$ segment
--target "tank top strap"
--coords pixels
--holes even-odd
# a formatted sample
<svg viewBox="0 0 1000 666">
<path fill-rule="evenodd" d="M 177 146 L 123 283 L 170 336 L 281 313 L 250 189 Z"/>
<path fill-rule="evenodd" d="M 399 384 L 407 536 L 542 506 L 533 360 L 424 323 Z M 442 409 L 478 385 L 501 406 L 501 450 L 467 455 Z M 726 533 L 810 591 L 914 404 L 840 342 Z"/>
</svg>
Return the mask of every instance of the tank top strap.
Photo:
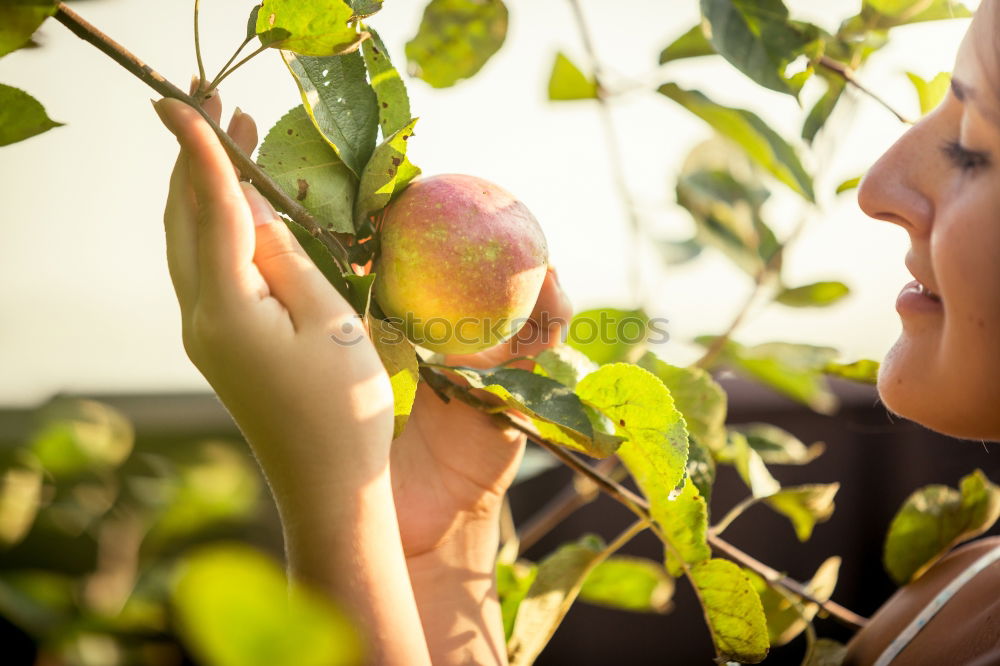
<svg viewBox="0 0 1000 666">
<path fill-rule="evenodd" d="M 889 645 L 875 662 L 875 666 L 888 666 L 892 661 L 911 641 L 958 590 L 984 569 L 994 562 L 1000 559 L 1000 543 L 990 551 L 981 556 L 939 592 Z"/>
</svg>

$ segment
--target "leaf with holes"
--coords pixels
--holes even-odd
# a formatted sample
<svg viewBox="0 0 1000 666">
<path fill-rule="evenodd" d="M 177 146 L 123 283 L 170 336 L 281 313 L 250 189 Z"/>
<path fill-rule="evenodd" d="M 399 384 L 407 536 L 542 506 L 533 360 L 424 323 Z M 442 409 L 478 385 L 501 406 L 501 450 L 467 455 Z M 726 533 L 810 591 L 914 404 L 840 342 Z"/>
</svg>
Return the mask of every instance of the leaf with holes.
<svg viewBox="0 0 1000 666">
<path fill-rule="evenodd" d="M 371 34 L 371 38 L 362 44 L 362 53 L 368 72 L 369 79 L 376 96 L 378 104 L 379 124 L 383 137 L 388 137 L 405 127 L 411 120 L 409 98 L 404 84 L 397 70 L 391 62 L 388 51 L 377 33 L 369 27 L 365 27 Z"/>
<path fill-rule="evenodd" d="M 355 50 L 365 36 L 347 23 L 355 15 L 352 7 L 342 0 L 264 0 L 261 8 L 257 14 L 256 31 L 263 45 L 279 48 L 304 56 L 333 56 Z"/>
<path fill-rule="evenodd" d="M 361 224 L 389 203 L 397 185 L 397 176 L 406 157 L 408 139 L 412 136 L 417 119 L 414 119 L 390 136 L 377 147 L 362 173 L 354 211 L 355 227 L 360 229 Z"/>
</svg>

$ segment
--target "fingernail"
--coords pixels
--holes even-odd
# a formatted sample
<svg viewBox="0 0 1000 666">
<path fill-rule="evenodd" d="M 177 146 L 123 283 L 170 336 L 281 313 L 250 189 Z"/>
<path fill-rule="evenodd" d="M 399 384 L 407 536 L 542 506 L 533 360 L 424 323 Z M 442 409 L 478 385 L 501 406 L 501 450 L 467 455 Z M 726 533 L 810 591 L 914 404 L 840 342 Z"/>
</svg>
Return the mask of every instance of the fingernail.
<svg viewBox="0 0 1000 666">
<path fill-rule="evenodd" d="M 244 192 L 251 209 L 255 226 L 258 226 L 272 222 L 278 219 L 278 214 L 270 203 L 252 184 L 245 182 L 241 182 L 240 185 Z"/>
<path fill-rule="evenodd" d="M 244 114 L 238 105 L 234 110 L 233 115 L 234 118 Z"/>
</svg>

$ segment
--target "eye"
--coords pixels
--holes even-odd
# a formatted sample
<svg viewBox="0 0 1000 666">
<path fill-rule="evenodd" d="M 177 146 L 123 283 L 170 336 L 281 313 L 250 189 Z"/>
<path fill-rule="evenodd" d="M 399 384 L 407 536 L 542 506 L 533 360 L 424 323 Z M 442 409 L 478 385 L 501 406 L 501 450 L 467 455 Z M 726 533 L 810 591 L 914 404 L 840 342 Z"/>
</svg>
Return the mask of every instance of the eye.
<svg viewBox="0 0 1000 666">
<path fill-rule="evenodd" d="M 964 172 L 972 172 L 989 166 L 991 162 L 988 153 L 970 150 L 962 146 L 960 142 L 956 140 L 948 140 L 942 145 L 941 149 L 946 156 L 953 164 L 957 168 Z"/>
</svg>

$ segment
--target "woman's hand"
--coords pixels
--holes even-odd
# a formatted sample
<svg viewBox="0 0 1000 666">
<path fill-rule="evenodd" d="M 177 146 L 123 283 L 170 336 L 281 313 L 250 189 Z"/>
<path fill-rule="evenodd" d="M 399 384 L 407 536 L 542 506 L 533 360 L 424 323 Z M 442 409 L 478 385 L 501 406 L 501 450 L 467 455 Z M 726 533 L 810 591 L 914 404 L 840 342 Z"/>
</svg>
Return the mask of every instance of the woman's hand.
<svg viewBox="0 0 1000 666">
<path fill-rule="evenodd" d="M 367 633 L 375 663 L 421 664 L 429 661 L 408 577 L 392 499 L 389 458 L 393 421 L 391 384 L 369 340 L 347 346 L 334 341 L 358 321 L 352 309 L 321 274 L 268 203 L 251 185 L 239 182 L 233 166 L 211 128 L 194 109 L 177 100 L 167 99 L 155 103 L 156 112 L 181 145 L 164 216 L 169 269 L 181 310 L 183 344 L 190 358 L 211 384 L 249 442 L 272 488 L 282 518 L 290 567 L 294 576 L 309 580 L 348 605 Z M 251 153 L 256 143 L 257 131 L 251 118 L 236 111 L 228 131 L 244 152 Z M 217 96 L 205 103 L 205 110 L 217 120 L 222 108 Z"/>
<path fill-rule="evenodd" d="M 514 429 L 502 430 L 490 416 L 459 401 L 443 402 L 426 384 L 421 383 L 407 427 L 392 447 L 391 468 L 400 532 L 428 644 L 435 665 L 506 663 L 503 629 L 495 587 L 495 559 L 499 540 L 498 521 L 503 497 L 513 480 L 524 451 L 525 437 Z M 511 342 L 474 355 L 449 357 L 446 364 L 486 368 L 495 367 L 520 356 L 533 356 L 559 342 L 573 312 L 551 268 L 544 282 L 531 319 Z"/>
</svg>

